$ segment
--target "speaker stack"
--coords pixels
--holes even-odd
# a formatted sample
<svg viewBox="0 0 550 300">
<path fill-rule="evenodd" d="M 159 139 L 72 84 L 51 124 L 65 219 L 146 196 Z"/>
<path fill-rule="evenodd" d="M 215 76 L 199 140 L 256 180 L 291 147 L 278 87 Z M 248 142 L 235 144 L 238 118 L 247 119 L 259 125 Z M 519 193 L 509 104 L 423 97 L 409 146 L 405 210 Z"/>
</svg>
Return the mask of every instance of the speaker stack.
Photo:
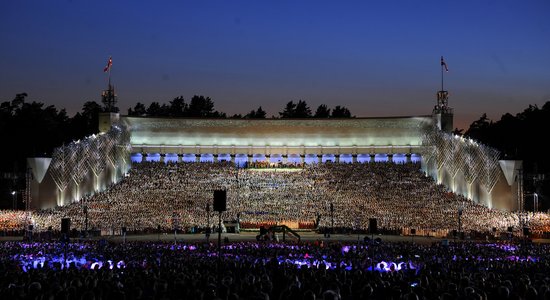
<svg viewBox="0 0 550 300">
<path fill-rule="evenodd" d="M 66 234 L 68 234 L 70 231 L 70 220 L 71 222 L 70 218 L 62 218 L 61 221 L 61 233 Z"/>
<path fill-rule="evenodd" d="M 214 193 L 214 197 L 213 210 L 219 212 L 227 211 L 226 210 L 226 190 L 215 190 Z"/>
<path fill-rule="evenodd" d="M 375 218 L 370 218 L 369 221 L 369 231 L 372 235 L 373 234 L 377 233 L 377 219 Z"/>
</svg>

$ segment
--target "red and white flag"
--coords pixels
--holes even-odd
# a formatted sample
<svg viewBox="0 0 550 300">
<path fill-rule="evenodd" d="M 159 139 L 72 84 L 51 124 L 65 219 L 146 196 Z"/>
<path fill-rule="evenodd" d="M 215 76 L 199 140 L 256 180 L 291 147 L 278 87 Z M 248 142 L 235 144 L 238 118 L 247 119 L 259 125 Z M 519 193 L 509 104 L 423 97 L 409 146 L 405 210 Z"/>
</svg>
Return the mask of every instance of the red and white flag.
<svg viewBox="0 0 550 300">
<path fill-rule="evenodd" d="M 444 60 L 443 56 L 441 56 L 441 66 L 442 66 L 444 67 L 446 72 L 450 71 L 448 69 L 448 67 L 445 61 Z"/>
<path fill-rule="evenodd" d="M 112 57 L 110 57 L 107 64 L 104 69 L 104 73 L 105 72 L 109 71 L 112 65 Z"/>
</svg>

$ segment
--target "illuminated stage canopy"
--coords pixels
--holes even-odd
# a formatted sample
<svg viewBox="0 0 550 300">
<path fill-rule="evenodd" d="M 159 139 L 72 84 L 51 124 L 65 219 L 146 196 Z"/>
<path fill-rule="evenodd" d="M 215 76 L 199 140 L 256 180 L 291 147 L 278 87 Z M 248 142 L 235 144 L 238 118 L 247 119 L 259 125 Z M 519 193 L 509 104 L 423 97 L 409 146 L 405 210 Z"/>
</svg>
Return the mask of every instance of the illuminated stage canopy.
<svg viewBox="0 0 550 300">
<path fill-rule="evenodd" d="M 433 116 L 419 116 L 417 117 L 357 118 L 343 119 L 188 119 L 121 117 L 121 122 L 126 125 L 131 133 L 132 152 L 151 153 L 189 153 L 202 154 L 209 153 L 216 154 L 220 153 L 271 154 L 336 154 L 347 153 L 351 154 L 366 153 L 405 153 L 418 152 L 422 144 L 422 138 L 426 128 L 433 124 Z"/>
</svg>

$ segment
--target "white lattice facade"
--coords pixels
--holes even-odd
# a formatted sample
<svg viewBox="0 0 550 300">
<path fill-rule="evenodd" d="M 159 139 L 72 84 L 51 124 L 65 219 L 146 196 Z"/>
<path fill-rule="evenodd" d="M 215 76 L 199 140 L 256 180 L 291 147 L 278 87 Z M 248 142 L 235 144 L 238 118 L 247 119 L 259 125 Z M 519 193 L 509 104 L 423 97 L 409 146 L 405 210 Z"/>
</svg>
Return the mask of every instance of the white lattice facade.
<svg viewBox="0 0 550 300">
<path fill-rule="evenodd" d="M 450 190 L 489 207 L 507 210 L 516 210 L 518 206 L 516 191 L 517 183 L 507 181 L 505 172 L 517 172 L 517 170 L 502 170 L 499 158 L 500 153 L 495 149 L 478 143 L 472 140 L 442 132 L 436 129 L 426 131 L 424 138 L 422 157 L 422 169 L 439 183 L 445 185 Z"/>
</svg>

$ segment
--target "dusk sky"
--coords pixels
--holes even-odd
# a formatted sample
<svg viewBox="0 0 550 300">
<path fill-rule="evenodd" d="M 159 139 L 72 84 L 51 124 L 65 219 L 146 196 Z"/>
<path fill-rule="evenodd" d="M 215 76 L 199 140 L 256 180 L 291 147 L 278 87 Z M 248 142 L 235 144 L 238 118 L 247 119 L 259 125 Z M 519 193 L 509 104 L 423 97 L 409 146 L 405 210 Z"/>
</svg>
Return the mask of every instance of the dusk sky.
<svg viewBox="0 0 550 300">
<path fill-rule="evenodd" d="M 27 92 L 27 101 L 36 101 L 66 109 L 71 118 L 87 100 L 100 103 L 100 92 L 107 87 L 108 76 L 103 71 L 109 57 L 113 60 L 111 76 L 118 95 L 118 105 L 123 115 L 139 101 L 148 106 L 153 100 L 164 104 L 181 95 L 188 102 L 193 95 L 211 96 L 217 110 L 231 115 L 238 113 L 245 114 L 261 105 L 269 116 L 278 116 L 288 101 L 306 100 L 313 112 L 321 104 L 346 106 L 356 117 L 404 116 L 429 115 L 436 102 L 435 96 L 441 85 L 440 57 L 444 56 L 450 71 L 445 74 L 445 87 L 450 93 L 449 104 L 455 111 L 455 127 L 466 129 L 485 112 L 494 122 L 507 112 L 518 114 L 531 104 L 541 106 L 550 99 L 550 1 L 196 1 L 0 1 L 0 102 L 11 101 L 17 93 Z"/>
</svg>

